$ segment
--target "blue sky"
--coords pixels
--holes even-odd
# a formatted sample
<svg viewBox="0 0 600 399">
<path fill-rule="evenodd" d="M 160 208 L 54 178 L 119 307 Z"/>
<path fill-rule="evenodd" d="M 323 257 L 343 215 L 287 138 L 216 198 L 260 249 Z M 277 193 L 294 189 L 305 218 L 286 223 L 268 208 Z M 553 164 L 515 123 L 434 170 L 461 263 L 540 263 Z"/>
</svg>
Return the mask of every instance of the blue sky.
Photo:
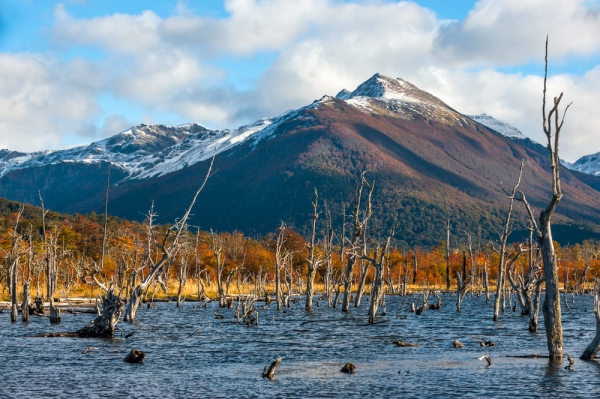
<svg viewBox="0 0 600 399">
<path fill-rule="evenodd" d="M 102 1 L 80 0 L 52 1 L 0 0 L 0 146 L 23 151 L 62 148 L 101 139 L 139 123 L 177 124 L 195 121 L 214 128 L 233 127 L 304 105 L 325 94 L 334 94 L 342 88 L 352 89 L 377 72 L 404 78 L 435 95 L 465 114 L 488 113 L 519 128 L 525 134 L 539 141 L 539 86 L 543 69 L 543 42 L 546 32 L 551 36 L 550 90 L 562 91 L 575 103 L 569 120 L 575 135 L 562 146 L 565 158 L 572 161 L 587 153 L 600 151 L 599 120 L 595 107 L 600 98 L 600 17 L 598 1 L 580 0 L 471 0 L 365 1 L 305 0 Z"/>
</svg>

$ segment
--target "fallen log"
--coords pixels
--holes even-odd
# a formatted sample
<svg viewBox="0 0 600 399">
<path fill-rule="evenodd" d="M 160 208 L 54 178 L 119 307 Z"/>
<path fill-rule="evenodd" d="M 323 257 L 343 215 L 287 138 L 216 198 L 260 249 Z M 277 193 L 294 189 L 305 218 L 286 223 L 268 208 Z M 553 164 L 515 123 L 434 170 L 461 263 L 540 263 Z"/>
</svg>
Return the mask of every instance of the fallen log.
<svg viewBox="0 0 600 399">
<path fill-rule="evenodd" d="M 400 341 L 394 341 L 393 343 L 397 345 L 397 346 L 404 347 L 418 347 L 418 344 L 406 343 L 408 342 Z"/>
</svg>

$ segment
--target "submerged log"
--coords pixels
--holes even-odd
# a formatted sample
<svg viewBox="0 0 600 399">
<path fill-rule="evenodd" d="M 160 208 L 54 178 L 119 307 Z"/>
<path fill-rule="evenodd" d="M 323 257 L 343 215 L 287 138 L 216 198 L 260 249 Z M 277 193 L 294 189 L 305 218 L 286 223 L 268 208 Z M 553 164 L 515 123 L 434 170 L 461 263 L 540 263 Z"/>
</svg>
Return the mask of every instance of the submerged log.
<svg viewBox="0 0 600 399">
<path fill-rule="evenodd" d="M 353 363 L 347 362 L 340 371 L 344 373 L 355 373 L 356 366 Z"/>
<path fill-rule="evenodd" d="M 267 369 L 267 366 L 264 367 L 262 374 L 262 379 L 267 378 L 271 380 L 274 380 L 274 374 L 276 369 L 281 362 L 283 358 L 277 358 Z"/>
<path fill-rule="evenodd" d="M 406 343 L 408 342 L 400 341 L 394 341 L 394 344 L 401 347 L 418 347 L 418 344 Z"/>
<path fill-rule="evenodd" d="M 142 364 L 145 357 L 145 353 L 141 351 L 135 350 L 137 349 L 132 349 L 130 353 L 124 358 L 124 362 L 132 364 Z"/>
</svg>

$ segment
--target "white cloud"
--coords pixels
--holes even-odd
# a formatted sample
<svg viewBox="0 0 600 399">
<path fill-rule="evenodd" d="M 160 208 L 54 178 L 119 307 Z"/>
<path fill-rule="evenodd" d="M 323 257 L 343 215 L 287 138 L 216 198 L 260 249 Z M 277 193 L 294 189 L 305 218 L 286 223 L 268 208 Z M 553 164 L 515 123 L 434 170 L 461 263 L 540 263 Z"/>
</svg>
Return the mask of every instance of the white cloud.
<svg viewBox="0 0 600 399">
<path fill-rule="evenodd" d="M 550 33 L 550 66 L 570 57 L 598 57 L 600 50 L 600 21 L 596 3 L 582 0 L 480 0 L 464 21 L 442 21 L 433 12 L 414 3 L 371 0 L 348 2 L 329 0 L 226 0 L 227 17 L 217 18 L 194 15 L 179 3 L 174 16 L 163 18 L 149 10 L 136 15 L 116 14 L 86 19 L 72 17 L 64 6 L 56 6 L 52 42 L 57 55 L 75 46 L 96 50 L 105 56 L 100 62 L 78 60 L 60 62 L 51 57 L 26 54 L 2 56 L 22 65 L 2 64 L 4 79 L 21 84 L 0 86 L 0 104 L 15 108 L 2 121 L 1 127 L 18 133 L 45 132 L 25 144 L 2 137 L 5 146 L 35 149 L 58 146 L 67 131 L 99 136 L 117 133 L 106 130 L 112 124 L 99 120 L 99 107 L 95 99 L 101 92 L 132 102 L 152 113 L 161 112 L 178 115 L 185 119 L 218 126 L 229 126 L 277 114 L 288 109 L 302 106 L 325 94 L 335 95 L 342 88 L 352 89 L 376 72 L 406 79 L 431 92 L 455 108 L 466 113 L 485 112 L 513 124 L 534 139 L 541 141 L 539 129 L 541 77 L 499 72 L 493 68 L 542 61 L 545 34 Z M 565 99 L 575 101 L 566 121 L 563 155 L 570 160 L 592 151 L 600 151 L 595 104 L 600 103 L 600 74 L 598 67 L 581 76 L 559 75 L 550 78 L 550 92 L 565 91 Z M 270 67 L 254 78 L 257 86 L 250 90 L 240 90 L 230 83 L 229 74 L 243 68 L 247 59 L 275 52 L 276 58 Z"/>
<path fill-rule="evenodd" d="M 0 53 L 0 63 L 2 70 L 0 75 L 0 147 L 23 151 L 32 149 L 53 148 L 60 144 L 65 132 L 83 120 L 87 120 L 98 113 L 99 109 L 94 95 L 102 78 L 96 75 L 94 65 L 80 59 L 73 60 L 69 65 L 51 57 L 24 53 L 15 55 Z"/>
</svg>

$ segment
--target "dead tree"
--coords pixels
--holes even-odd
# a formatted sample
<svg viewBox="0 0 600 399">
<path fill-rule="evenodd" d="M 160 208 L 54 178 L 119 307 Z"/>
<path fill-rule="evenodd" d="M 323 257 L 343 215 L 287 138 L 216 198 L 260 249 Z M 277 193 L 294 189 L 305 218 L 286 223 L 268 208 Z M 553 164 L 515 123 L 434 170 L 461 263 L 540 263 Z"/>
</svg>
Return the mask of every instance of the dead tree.
<svg viewBox="0 0 600 399">
<path fill-rule="evenodd" d="M 326 224 L 324 238 L 325 264 L 325 294 L 327 299 L 328 307 L 332 307 L 332 290 L 333 282 L 332 284 L 333 262 L 333 240 L 334 232 L 332 224 L 332 220 L 331 215 L 326 203 L 325 202 L 326 218 Z"/>
<path fill-rule="evenodd" d="M 414 251 L 414 255 L 413 272 L 413 282 L 412 280 L 413 285 L 416 285 L 417 281 L 417 275 L 418 263 L 417 254 L 417 250 L 415 247 Z"/>
<path fill-rule="evenodd" d="M 596 279 L 596 283 L 597 289 L 594 302 L 594 312 L 596 320 L 596 334 L 594 338 L 590 344 L 586 348 L 580 358 L 583 360 L 590 360 L 594 359 L 597 354 L 600 350 L 600 280 Z"/>
<path fill-rule="evenodd" d="M 12 230 L 11 245 L 7 260 L 8 268 L 8 274 L 10 277 L 10 283 L 9 285 L 11 297 L 11 321 L 16 323 L 18 316 L 18 294 L 17 290 L 18 284 L 18 279 L 19 259 L 25 252 L 22 248 L 22 241 L 21 236 L 18 232 L 18 226 L 24 210 L 24 206 L 22 205 L 17 215 L 14 228 Z"/>
<path fill-rule="evenodd" d="M 503 289 L 505 284 L 505 275 L 506 271 L 505 264 L 506 247 L 508 238 L 511 233 L 511 220 L 514 202 L 520 181 L 521 183 L 524 162 L 522 160 L 518 179 L 511 192 L 506 191 L 501 183 L 502 189 L 509 199 L 509 204 L 502 232 L 499 235 L 500 245 L 499 249 L 495 249 L 499 255 L 498 274 L 496 288 L 496 295 L 494 301 L 494 309 L 493 320 L 498 322 L 499 314 L 499 307 Z"/>
<path fill-rule="evenodd" d="M 183 290 L 187 282 L 188 274 L 188 260 L 189 254 L 185 251 L 180 251 L 179 265 L 178 276 L 178 283 L 177 302 L 177 308 L 181 308 Z"/>
<path fill-rule="evenodd" d="M 544 302 L 542 307 L 546 332 L 549 355 L 550 360 L 558 360 L 563 358 L 563 344 L 560 297 L 557 261 L 552 236 L 551 221 L 557 207 L 563 196 L 560 178 L 559 141 L 560 134 L 567 111 L 571 104 L 567 105 L 559 122 L 559 106 L 563 93 L 554 98 L 554 105 L 546 115 L 546 88 L 548 61 L 548 38 L 546 38 L 545 69 L 542 110 L 543 114 L 543 129 L 547 139 L 547 145 L 552 175 L 552 197 L 547 207 L 540 212 L 538 225 L 532 209 L 522 191 L 518 199 L 524 203 L 535 230 L 542 257 L 544 269 L 544 277 L 546 290 Z"/>
<path fill-rule="evenodd" d="M 447 227 L 446 248 L 446 290 L 450 290 L 451 281 L 450 274 L 450 221 L 448 218 L 447 223 Z"/>
<path fill-rule="evenodd" d="M 461 304 L 466 294 L 466 290 L 468 286 L 469 282 L 469 277 L 467 273 L 467 267 L 466 252 L 463 251 L 462 272 L 456 272 L 457 292 L 457 312 L 461 312 Z"/>
<path fill-rule="evenodd" d="M 183 232 L 187 230 L 187 221 L 198 196 L 204 187 L 210 175 L 215 157 L 213 156 L 205 178 L 202 184 L 196 192 L 188 208 L 181 219 L 171 226 L 164 235 L 162 240 L 159 242 L 156 237 L 153 223 L 155 215 L 151 209 L 147 220 L 148 224 L 149 242 L 161 252 L 161 258 L 156 262 L 151 261 L 152 267 L 144 279 L 135 287 L 131 290 L 130 297 L 125 309 L 125 321 L 132 322 L 135 318 L 144 292 L 154 281 L 154 280 L 166 265 L 170 263 L 181 247 L 180 239 Z M 172 234 L 175 236 L 171 239 Z"/>
<path fill-rule="evenodd" d="M 286 259 L 287 253 L 284 248 L 284 245 L 286 241 L 285 236 L 286 226 L 284 222 L 282 221 L 278 232 L 275 250 L 275 274 L 276 294 L 277 310 L 281 310 L 282 304 L 281 271 L 285 264 L 287 260 Z"/>
<path fill-rule="evenodd" d="M 107 293 L 102 298 L 102 306 L 100 315 L 95 318 L 89 325 L 77 331 L 77 335 L 84 338 L 95 337 L 112 338 L 114 337 L 115 327 L 120 318 L 124 308 L 123 300 L 115 293 L 112 287 L 108 288 L 103 286 Z"/>
<path fill-rule="evenodd" d="M 378 306 L 383 294 L 383 284 L 384 264 L 385 256 L 390 246 L 391 240 L 395 233 L 397 221 L 395 217 L 389 234 L 383 246 L 379 241 L 377 244 L 372 256 L 367 255 L 369 254 L 367 244 L 367 240 L 363 240 L 362 247 L 362 254 L 354 253 L 354 255 L 369 262 L 374 267 L 374 281 L 371 296 L 369 312 L 369 324 L 374 324 Z M 371 208 L 370 197 L 369 198 L 368 208 Z"/>
<path fill-rule="evenodd" d="M 486 305 L 490 298 L 489 285 L 489 276 L 487 264 L 487 261 L 484 262 L 483 273 L 483 282 L 485 291 L 486 303 Z"/>
<path fill-rule="evenodd" d="M 360 271 L 359 282 L 354 303 L 354 307 L 359 307 L 364 293 L 364 289 L 366 281 L 367 276 L 371 265 L 370 262 L 361 259 L 360 264 Z"/>
<path fill-rule="evenodd" d="M 365 172 L 361 173 L 360 181 L 357 185 L 352 216 L 353 220 L 353 226 L 349 242 L 351 251 L 359 246 L 359 241 L 363 235 L 363 231 L 372 213 L 371 202 L 372 193 L 374 188 L 374 183 L 369 183 L 365 177 Z M 350 307 L 353 271 L 359 255 L 354 252 L 349 252 L 344 277 L 344 293 L 342 307 L 342 312 L 348 312 Z M 367 205 L 364 211 L 361 210 L 361 204 L 363 189 L 365 186 L 369 190 L 367 200 Z"/>
<path fill-rule="evenodd" d="M 315 200 L 313 203 L 312 229 L 311 238 L 309 244 L 308 271 L 307 269 L 306 298 L 305 311 L 312 311 L 312 306 L 314 291 L 314 282 L 318 268 L 325 262 L 325 258 L 316 252 L 315 243 L 316 245 L 316 225 L 319 214 L 317 210 L 318 206 L 318 193 L 315 188 Z"/>
</svg>

